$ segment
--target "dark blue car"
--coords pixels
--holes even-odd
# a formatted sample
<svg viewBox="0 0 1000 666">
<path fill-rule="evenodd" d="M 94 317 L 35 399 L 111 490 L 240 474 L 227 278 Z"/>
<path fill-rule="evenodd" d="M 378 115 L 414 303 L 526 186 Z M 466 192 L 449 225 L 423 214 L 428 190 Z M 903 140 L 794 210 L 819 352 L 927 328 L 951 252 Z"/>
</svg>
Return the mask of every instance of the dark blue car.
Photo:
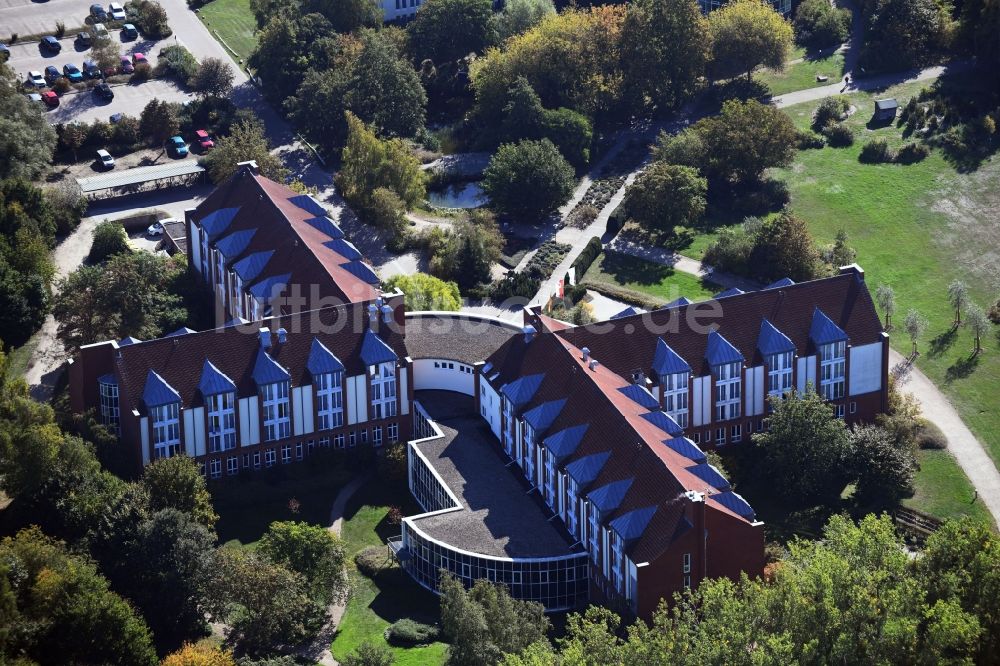
<svg viewBox="0 0 1000 666">
<path fill-rule="evenodd" d="M 47 82 L 51 83 L 57 79 L 62 75 L 58 68 L 54 65 L 50 65 L 45 68 L 44 75 Z"/>
<path fill-rule="evenodd" d="M 53 36 L 46 36 L 41 39 L 41 44 L 42 48 L 53 53 L 57 53 L 61 51 L 61 45 L 59 41 Z"/>
</svg>

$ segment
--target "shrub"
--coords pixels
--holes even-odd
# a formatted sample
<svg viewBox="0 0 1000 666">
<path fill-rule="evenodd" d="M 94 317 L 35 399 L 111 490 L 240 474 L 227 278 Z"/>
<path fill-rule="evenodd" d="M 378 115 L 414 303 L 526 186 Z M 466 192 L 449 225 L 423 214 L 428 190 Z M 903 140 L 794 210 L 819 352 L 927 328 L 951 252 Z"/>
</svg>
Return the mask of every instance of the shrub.
<svg viewBox="0 0 1000 666">
<path fill-rule="evenodd" d="M 404 646 L 428 643 L 436 640 L 440 632 L 438 628 L 432 625 L 420 623 L 408 618 L 403 618 L 390 625 L 386 630 L 386 638 L 391 644 Z"/>
<path fill-rule="evenodd" d="M 617 234 L 624 226 L 627 220 L 627 212 L 624 206 L 620 205 L 609 215 L 605 234 L 610 238 Z"/>
<path fill-rule="evenodd" d="M 925 419 L 921 419 L 916 429 L 916 440 L 917 444 L 920 449 L 945 449 L 947 446 L 947 438 L 941 429 L 935 424 Z"/>
<path fill-rule="evenodd" d="M 101 263 L 111 256 L 117 254 L 126 253 L 130 251 L 125 231 L 121 222 L 105 220 L 97 225 L 94 231 L 92 246 L 88 258 L 91 263 Z"/>
<path fill-rule="evenodd" d="M 822 149 L 826 144 L 823 137 L 811 132 L 805 131 L 799 132 L 798 141 L 798 146 L 799 150 L 816 149 Z"/>
<path fill-rule="evenodd" d="M 175 76 L 181 83 L 186 83 L 198 73 L 199 63 L 191 53 L 182 45 L 172 45 L 160 49 L 156 70 L 157 76 L 165 76 L 170 75 Z"/>
<path fill-rule="evenodd" d="M 577 280 L 581 279 L 598 256 L 602 251 L 603 247 L 600 237 L 594 236 L 589 241 L 581 253 L 573 263 L 572 266 L 576 271 L 576 276 Z"/>
<path fill-rule="evenodd" d="M 131 76 L 131 81 L 136 82 L 144 82 L 149 80 L 152 75 L 152 69 L 149 63 L 141 63 L 136 65 Z"/>
<path fill-rule="evenodd" d="M 64 77 L 60 77 L 53 83 L 52 88 L 56 93 L 61 95 L 65 93 L 70 90 L 71 86 L 70 82 Z"/>
<path fill-rule="evenodd" d="M 144 36 L 157 40 L 166 38 L 172 34 L 168 21 L 167 13 L 158 2 L 151 0 L 136 0 L 126 4 L 126 11 L 133 17 L 132 21 Z"/>
<path fill-rule="evenodd" d="M 911 164 L 919 162 L 926 158 L 930 152 L 928 147 L 922 143 L 910 142 L 902 146 L 896 155 L 896 162 L 903 164 Z"/>
<path fill-rule="evenodd" d="M 65 34 L 66 28 L 64 21 L 56 21 L 55 35 L 58 39 L 62 39 Z"/>
<path fill-rule="evenodd" d="M 828 125 L 823 129 L 823 133 L 826 138 L 830 146 L 838 148 L 851 146 L 854 142 L 854 135 L 850 128 L 844 124 L 839 122 Z"/>
<path fill-rule="evenodd" d="M 390 564 L 388 557 L 384 548 L 377 546 L 369 546 L 357 553 L 354 557 L 355 564 L 360 572 L 367 577 L 372 578 L 376 576 L 379 572 Z"/>
<path fill-rule="evenodd" d="M 894 154 L 885 138 L 881 137 L 876 137 L 867 141 L 863 147 L 858 159 L 864 163 L 872 164 L 892 162 L 894 158 Z"/>
<path fill-rule="evenodd" d="M 812 127 L 817 131 L 822 131 L 825 127 L 831 123 L 840 121 L 844 119 L 850 107 L 850 103 L 848 98 L 839 95 L 826 98 L 819 104 L 813 115 Z"/>
<path fill-rule="evenodd" d="M 582 229 L 587 227 L 595 220 L 599 213 L 599 209 L 590 204 L 584 203 L 576 206 L 566 218 L 565 222 L 567 226 Z"/>
<path fill-rule="evenodd" d="M 504 278 L 494 283 L 490 289 L 490 297 L 495 301 L 502 302 L 508 299 L 517 298 L 529 299 L 533 297 L 541 286 L 541 280 L 525 272 L 521 273 L 510 271 Z"/>
</svg>

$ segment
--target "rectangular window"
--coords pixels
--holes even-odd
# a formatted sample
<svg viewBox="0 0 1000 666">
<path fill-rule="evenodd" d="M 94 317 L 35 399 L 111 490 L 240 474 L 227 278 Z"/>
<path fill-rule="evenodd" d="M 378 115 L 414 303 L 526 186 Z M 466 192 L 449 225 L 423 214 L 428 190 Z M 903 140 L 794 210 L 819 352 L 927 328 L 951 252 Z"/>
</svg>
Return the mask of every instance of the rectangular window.
<svg viewBox="0 0 1000 666">
<path fill-rule="evenodd" d="M 209 461 L 209 475 L 211 479 L 216 479 L 221 478 L 222 474 L 222 463 L 221 459 L 216 458 Z"/>
<path fill-rule="evenodd" d="M 291 445 L 287 444 L 281 446 L 281 460 L 283 464 L 289 464 L 292 460 Z"/>
<path fill-rule="evenodd" d="M 295 446 L 295 454 L 296 460 L 303 460 L 303 442 L 298 442 Z"/>
<path fill-rule="evenodd" d="M 845 340 L 821 346 L 820 351 L 821 364 L 820 369 L 820 392 L 823 398 L 830 400 L 843 398 L 845 393 L 846 345 Z"/>
<path fill-rule="evenodd" d="M 329 448 L 330 446 L 330 438 L 328 437 L 321 437 L 319 440 L 319 445 L 324 448 Z"/>
<path fill-rule="evenodd" d="M 725 445 L 726 441 L 726 428 L 722 427 L 716 429 L 716 445 L 721 446 Z"/>
<path fill-rule="evenodd" d="M 689 404 L 688 406 L 689 394 L 688 390 L 689 382 L 689 373 L 678 373 L 660 376 L 663 390 L 663 410 L 673 418 L 681 428 L 687 428 L 688 422 Z"/>
<path fill-rule="evenodd" d="M 372 430 L 372 442 L 374 447 L 380 447 L 382 444 L 382 440 L 383 430 L 381 426 L 375 426 Z"/>
<path fill-rule="evenodd" d="M 740 442 L 742 437 L 742 425 L 733 425 L 731 429 L 731 441 L 734 443 Z"/>
<path fill-rule="evenodd" d="M 276 453 L 273 447 L 265 450 L 264 454 L 265 466 L 267 467 L 271 467 L 275 464 L 276 460 Z"/>
<path fill-rule="evenodd" d="M 387 429 L 388 439 L 390 443 L 394 443 L 399 441 L 399 427 L 398 423 L 389 423 Z"/>
<path fill-rule="evenodd" d="M 374 420 L 392 417 L 396 416 L 396 367 L 394 362 L 387 362 L 374 365 L 369 367 L 372 396 L 372 415 Z"/>
<path fill-rule="evenodd" d="M 151 418 L 153 430 L 154 458 L 168 458 L 181 452 L 179 417 L 180 402 L 176 402 L 152 408 L 151 413 Z"/>
<path fill-rule="evenodd" d="M 691 572 L 691 553 L 683 553 L 683 563 L 682 572 L 686 574 Z"/>
<path fill-rule="evenodd" d="M 343 372 L 318 374 L 314 379 L 316 391 L 318 430 L 327 430 L 343 426 L 343 395 L 342 382 Z"/>
<path fill-rule="evenodd" d="M 115 435 L 120 436 L 120 423 L 119 392 L 118 385 L 113 382 L 99 382 L 100 396 L 100 406 L 102 423 L 110 429 Z"/>
<path fill-rule="evenodd" d="M 845 414 L 845 408 L 843 404 L 835 405 L 835 414 L 837 418 L 844 418 Z"/>
<path fill-rule="evenodd" d="M 236 456 L 229 456 L 227 459 L 227 475 L 236 475 L 239 470 L 239 458 Z"/>
<path fill-rule="evenodd" d="M 600 531 L 599 527 L 597 509 L 592 504 L 588 503 L 588 508 L 590 540 L 590 552 L 592 561 L 597 565 L 598 562 Z"/>
<path fill-rule="evenodd" d="M 261 465 L 261 455 L 260 451 L 255 451 L 253 454 L 253 467 L 256 471 L 256 469 L 260 469 Z"/>
<path fill-rule="evenodd" d="M 367 428 L 364 428 L 360 430 L 360 440 L 361 444 L 367 444 L 368 440 L 368 432 Z"/>
<path fill-rule="evenodd" d="M 738 362 L 719 365 L 713 368 L 716 382 L 716 421 L 723 421 L 741 417 L 741 394 L 742 364 Z"/>
<path fill-rule="evenodd" d="M 242 453 L 242 463 L 244 469 L 249 469 L 251 465 L 250 460 L 250 453 Z"/>
<path fill-rule="evenodd" d="M 338 434 L 334 436 L 334 442 L 335 448 L 341 449 L 345 449 L 345 438 L 344 434 Z"/>
<path fill-rule="evenodd" d="M 768 376 L 768 395 L 777 396 L 782 396 L 792 389 L 792 373 L 794 352 L 785 352 L 767 356 Z"/>
<path fill-rule="evenodd" d="M 308 440 L 307 445 L 307 455 L 311 456 L 312 455 L 315 448 L 315 440 Z"/>
<path fill-rule="evenodd" d="M 235 395 L 232 391 L 208 396 L 207 401 L 208 425 L 208 436 L 209 452 L 214 453 L 234 449 L 236 444 Z"/>
<path fill-rule="evenodd" d="M 849 410 L 851 414 L 855 414 L 857 410 L 857 406 L 856 402 L 851 401 L 853 402 L 850 402 L 850 406 Z"/>
<path fill-rule="evenodd" d="M 697 432 L 693 433 L 693 441 L 696 445 L 701 443 L 701 436 L 700 432 Z"/>
<path fill-rule="evenodd" d="M 683 585 L 685 589 L 690 589 L 691 585 L 691 576 L 686 574 L 683 578 Z"/>
<path fill-rule="evenodd" d="M 349 434 L 349 446 L 353 448 L 354 447 L 356 446 L 356 432 L 352 430 Z"/>
<path fill-rule="evenodd" d="M 264 441 L 276 441 L 290 436 L 289 389 L 289 381 L 266 384 L 262 387 L 262 396 L 264 419 Z"/>
</svg>

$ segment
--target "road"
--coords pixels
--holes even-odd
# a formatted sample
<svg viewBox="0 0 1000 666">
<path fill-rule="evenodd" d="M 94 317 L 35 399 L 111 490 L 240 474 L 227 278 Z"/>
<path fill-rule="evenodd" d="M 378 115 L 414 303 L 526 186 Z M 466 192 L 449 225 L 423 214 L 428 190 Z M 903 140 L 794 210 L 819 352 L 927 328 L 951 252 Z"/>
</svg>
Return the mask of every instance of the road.
<svg viewBox="0 0 1000 666">
<path fill-rule="evenodd" d="M 5 44 L 13 32 L 23 36 L 46 33 L 54 34 L 57 21 L 63 21 L 68 31 L 84 25 L 89 12 L 89 7 L 92 3 L 87 0 L 51 0 L 35 2 L 28 0 L 0 0 L 0 38 Z"/>
</svg>

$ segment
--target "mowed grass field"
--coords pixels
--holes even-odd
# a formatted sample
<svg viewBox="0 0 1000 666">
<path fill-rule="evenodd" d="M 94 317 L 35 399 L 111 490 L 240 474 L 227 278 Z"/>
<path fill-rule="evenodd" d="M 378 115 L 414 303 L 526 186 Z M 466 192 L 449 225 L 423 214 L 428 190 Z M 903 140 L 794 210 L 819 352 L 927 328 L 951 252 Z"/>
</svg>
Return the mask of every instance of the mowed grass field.
<svg viewBox="0 0 1000 666">
<path fill-rule="evenodd" d="M 609 252 L 600 254 L 585 274 L 581 281 L 597 285 L 606 285 L 613 289 L 635 292 L 661 300 L 666 303 L 683 296 L 693 301 L 707 300 L 723 289 L 717 285 L 702 280 L 697 277 L 654 262 L 615 252 Z"/>
<path fill-rule="evenodd" d="M 783 71 L 762 70 L 755 73 L 754 78 L 758 81 L 768 86 L 771 94 L 776 96 L 795 91 L 833 84 L 843 79 L 844 55 L 839 53 L 830 53 L 831 49 L 824 51 L 822 56 L 802 56 L 802 61 L 787 65 Z M 828 81 L 817 81 L 817 75 L 828 76 Z"/>
<path fill-rule="evenodd" d="M 237 53 L 237 58 L 243 61 L 242 65 L 246 65 L 246 60 L 257 44 L 255 19 L 250 7 L 249 0 L 212 0 L 198 10 L 199 17 L 217 39 Z"/>
</svg>

